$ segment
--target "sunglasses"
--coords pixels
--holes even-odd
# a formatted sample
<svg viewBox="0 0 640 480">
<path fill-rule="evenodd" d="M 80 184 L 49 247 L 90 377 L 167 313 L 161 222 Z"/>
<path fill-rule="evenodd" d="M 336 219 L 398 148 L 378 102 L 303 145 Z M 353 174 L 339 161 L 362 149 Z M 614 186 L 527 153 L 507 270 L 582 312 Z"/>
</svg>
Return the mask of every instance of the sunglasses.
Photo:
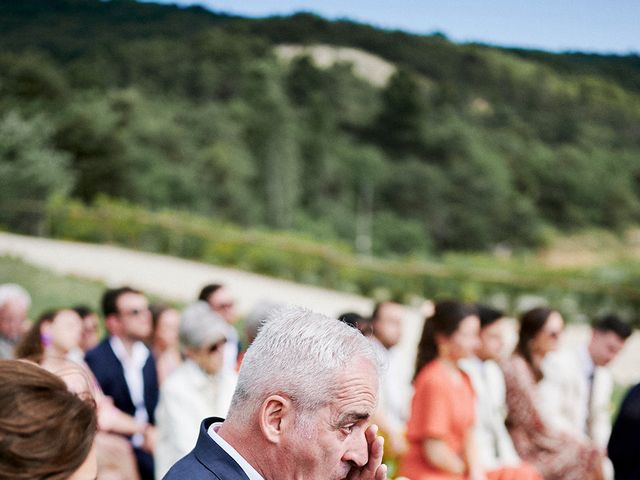
<svg viewBox="0 0 640 480">
<path fill-rule="evenodd" d="M 216 352 L 222 348 L 226 344 L 226 340 L 222 340 L 212 345 L 210 345 L 207 349 L 208 353 L 211 354 Z"/>
<path fill-rule="evenodd" d="M 145 314 L 149 313 L 149 308 L 137 308 L 126 311 L 119 313 L 124 316 L 132 316 L 136 317 Z"/>
</svg>

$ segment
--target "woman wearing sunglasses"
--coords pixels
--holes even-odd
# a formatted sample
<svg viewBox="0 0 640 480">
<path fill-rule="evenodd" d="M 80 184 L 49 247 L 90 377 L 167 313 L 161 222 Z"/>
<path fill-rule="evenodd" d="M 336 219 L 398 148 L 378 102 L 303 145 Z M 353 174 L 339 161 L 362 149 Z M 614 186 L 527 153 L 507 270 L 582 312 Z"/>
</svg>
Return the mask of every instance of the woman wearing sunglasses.
<svg viewBox="0 0 640 480">
<path fill-rule="evenodd" d="M 182 313 L 180 325 L 180 339 L 185 361 L 169 376 L 161 387 L 159 404 L 156 411 L 157 441 L 155 454 L 156 478 L 161 479 L 174 463 L 192 450 L 197 438 L 200 422 L 208 416 L 225 417 L 229 408 L 237 380 L 237 375 L 229 369 L 224 369 L 224 347 L 227 341 L 225 336 L 226 326 L 223 320 L 212 310 L 206 302 L 198 301 L 185 309 Z"/>
<path fill-rule="evenodd" d="M 513 355 L 501 365 L 505 376 L 508 412 L 507 425 L 517 451 L 523 460 L 535 466 L 546 480 L 602 480 L 602 458 L 596 446 L 576 439 L 553 429 L 544 423 L 538 409 L 537 394 L 537 384 L 542 378 L 541 364 L 546 355 L 557 348 L 564 322 L 559 312 L 548 308 L 541 307 L 528 311 L 521 317 L 519 340 Z"/>
</svg>

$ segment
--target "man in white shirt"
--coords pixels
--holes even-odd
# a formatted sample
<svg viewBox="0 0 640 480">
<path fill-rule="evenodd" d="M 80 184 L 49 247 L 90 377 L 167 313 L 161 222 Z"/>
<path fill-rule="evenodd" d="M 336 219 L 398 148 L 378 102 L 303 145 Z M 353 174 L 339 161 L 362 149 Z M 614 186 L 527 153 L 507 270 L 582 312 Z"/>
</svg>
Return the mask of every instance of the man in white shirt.
<svg viewBox="0 0 640 480">
<path fill-rule="evenodd" d="M 383 442 L 377 435 L 377 427 L 368 423 L 376 407 L 380 360 L 369 341 L 356 330 L 341 322 L 300 308 L 287 307 L 273 312 L 246 353 L 239 375 L 238 383 L 227 419 L 209 418 L 201 424 L 199 437 L 194 450 L 172 467 L 165 480 L 203 480 L 207 479 L 242 480 L 291 480 L 298 479 L 339 480 L 348 478 L 354 480 L 384 480 L 387 468 L 382 464 Z"/>
<path fill-rule="evenodd" d="M 470 377 L 476 396 L 476 423 L 475 427 L 477 454 L 483 468 L 487 470 L 519 465 L 521 461 L 516 452 L 513 443 L 505 425 L 507 411 L 506 400 L 506 390 L 504 376 L 497 362 L 503 354 L 504 338 L 504 316 L 502 312 L 484 305 L 479 305 L 477 310 L 481 325 L 480 338 L 480 344 L 475 357 L 460 361 L 460 366 Z"/>
<path fill-rule="evenodd" d="M 611 397 L 613 390 L 613 378 L 606 366 L 617 356 L 632 331 L 628 325 L 615 315 L 608 315 L 595 322 L 592 327 L 592 334 L 589 344 L 580 346 L 576 349 L 559 351 L 549 355 L 543 364 L 544 377 L 538 386 L 538 400 L 544 420 L 551 426 L 577 438 L 593 442 L 605 452 L 611 429 Z"/>
<path fill-rule="evenodd" d="M 402 337 L 403 327 L 404 307 L 396 302 L 387 301 L 376 304 L 372 313 L 371 324 L 373 331 L 372 341 L 387 364 L 387 368 L 382 378 L 381 395 L 378 409 L 373 420 L 378 424 L 387 441 L 385 451 L 387 458 L 395 460 L 404 454 L 407 448 L 405 437 L 405 428 L 409 413 L 409 407 L 412 393 L 410 373 L 406 371 L 406 366 L 402 361 L 401 353 L 396 348 Z"/>
<path fill-rule="evenodd" d="M 155 443 L 154 413 L 158 399 L 158 381 L 154 358 L 144 342 L 150 335 L 152 327 L 151 315 L 147 299 L 143 293 L 129 287 L 106 290 L 102 299 L 102 307 L 109 336 L 92 349 L 86 353 L 85 360 L 93 372 L 104 393 L 113 399 L 114 407 L 134 417 L 140 425 L 140 432 L 130 437 L 142 480 L 154 480 L 152 451 Z"/>
</svg>

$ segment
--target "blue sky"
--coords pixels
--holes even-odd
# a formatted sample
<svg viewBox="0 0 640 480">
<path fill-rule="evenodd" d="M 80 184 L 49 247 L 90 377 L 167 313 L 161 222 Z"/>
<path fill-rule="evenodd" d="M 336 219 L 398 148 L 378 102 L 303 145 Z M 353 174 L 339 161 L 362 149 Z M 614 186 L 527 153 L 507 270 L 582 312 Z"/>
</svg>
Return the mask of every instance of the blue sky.
<svg viewBox="0 0 640 480">
<path fill-rule="evenodd" d="M 416 33 L 444 32 L 450 39 L 459 42 L 477 41 L 504 46 L 516 46 L 554 51 L 574 50 L 605 53 L 640 53 L 640 0 L 383 0 L 166 0 L 151 0 L 160 3 L 176 3 L 182 5 L 199 4 L 214 10 L 256 17 L 278 14 L 288 14 L 298 11 L 311 11 L 331 19 L 347 18 L 385 28 L 400 29 Z"/>
</svg>

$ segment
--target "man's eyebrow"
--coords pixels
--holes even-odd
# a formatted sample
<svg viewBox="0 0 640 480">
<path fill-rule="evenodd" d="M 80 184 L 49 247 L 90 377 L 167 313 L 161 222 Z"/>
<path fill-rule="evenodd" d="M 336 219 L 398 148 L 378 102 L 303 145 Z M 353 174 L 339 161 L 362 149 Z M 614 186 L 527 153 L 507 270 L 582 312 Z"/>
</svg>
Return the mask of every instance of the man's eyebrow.
<svg viewBox="0 0 640 480">
<path fill-rule="evenodd" d="M 347 412 L 340 417 L 338 423 L 343 424 L 353 423 L 362 420 L 367 420 L 370 416 L 370 414 L 366 412 Z"/>
</svg>

